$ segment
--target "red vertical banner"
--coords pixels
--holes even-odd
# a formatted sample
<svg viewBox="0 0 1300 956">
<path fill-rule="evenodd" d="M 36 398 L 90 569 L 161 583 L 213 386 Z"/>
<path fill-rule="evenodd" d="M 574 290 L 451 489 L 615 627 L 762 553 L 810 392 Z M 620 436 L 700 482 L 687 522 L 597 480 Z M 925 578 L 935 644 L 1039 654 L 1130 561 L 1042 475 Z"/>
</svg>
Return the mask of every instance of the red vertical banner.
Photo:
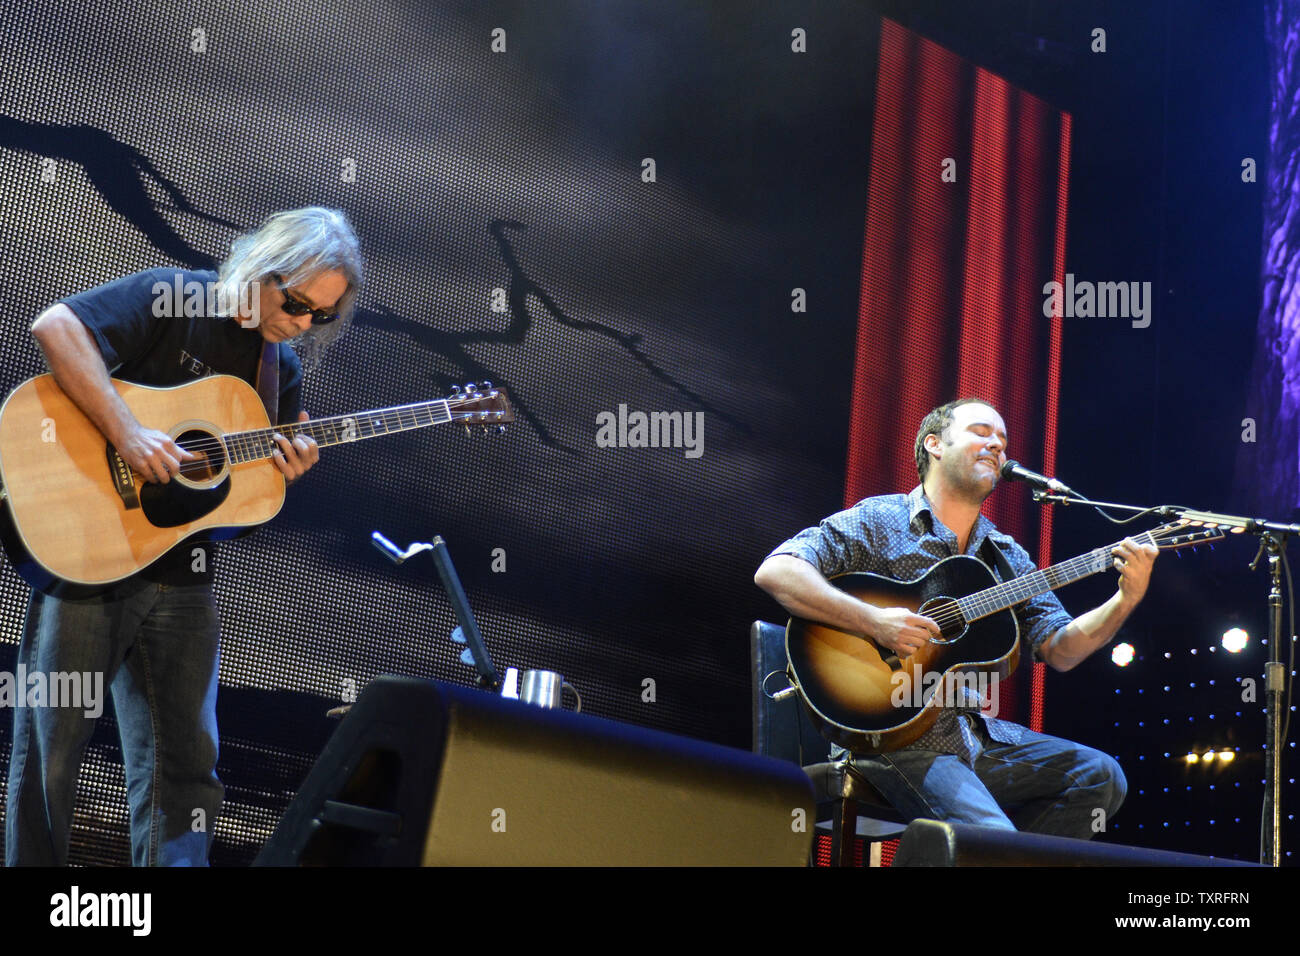
<svg viewBox="0 0 1300 956">
<path fill-rule="evenodd" d="M 1008 456 L 1050 474 L 1054 463 L 1060 344 L 1059 321 L 1044 316 L 1045 283 L 1063 280 L 1070 117 L 997 76 L 889 20 L 882 20 L 845 489 L 846 507 L 866 496 L 910 490 L 917 482 L 912 448 L 919 422 L 931 408 L 957 397 L 976 394 L 994 403 L 1008 425 Z M 1044 566 L 1050 559 L 1050 522 L 1018 487 L 996 491 L 984 511 L 999 527 L 1027 546 Z M 1041 727 L 1041 673 L 1030 716 L 1031 726 Z M 1004 696 L 1001 715 L 1020 720 L 1015 693 Z"/>
</svg>

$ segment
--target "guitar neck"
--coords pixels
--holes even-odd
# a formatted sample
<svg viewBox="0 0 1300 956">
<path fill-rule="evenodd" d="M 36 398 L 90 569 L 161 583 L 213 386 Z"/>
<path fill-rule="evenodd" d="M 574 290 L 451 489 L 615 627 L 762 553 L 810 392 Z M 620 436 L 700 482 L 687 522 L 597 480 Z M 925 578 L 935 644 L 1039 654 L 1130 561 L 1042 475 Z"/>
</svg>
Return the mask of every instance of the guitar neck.
<svg viewBox="0 0 1300 956">
<path fill-rule="evenodd" d="M 967 620 L 976 620 L 1020 604 L 1043 593 L 1054 590 L 1112 567 L 1113 559 L 1112 551 L 1118 542 L 1054 565 L 1045 569 L 1036 571 L 961 598 L 956 602 Z M 1144 532 L 1133 539 L 1140 544 L 1156 544 L 1150 532 Z"/>
<path fill-rule="evenodd" d="M 231 462 L 237 464 L 269 458 L 278 448 L 272 436 L 277 433 L 291 441 L 298 435 L 308 435 L 320 446 L 335 445 L 450 422 L 453 416 L 447 399 L 431 401 L 300 422 L 280 424 L 272 428 L 227 433 L 223 436 Z"/>
</svg>

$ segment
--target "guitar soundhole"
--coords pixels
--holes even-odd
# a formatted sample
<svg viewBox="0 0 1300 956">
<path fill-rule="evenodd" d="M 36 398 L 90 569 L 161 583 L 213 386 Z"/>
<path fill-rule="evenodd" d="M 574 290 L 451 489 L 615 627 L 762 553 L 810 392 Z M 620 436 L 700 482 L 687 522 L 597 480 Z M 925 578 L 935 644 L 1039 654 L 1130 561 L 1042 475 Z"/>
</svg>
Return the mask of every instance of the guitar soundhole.
<svg viewBox="0 0 1300 956">
<path fill-rule="evenodd" d="M 185 484 L 190 484 L 202 488 L 210 487 L 225 475 L 226 467 L 226 460 L 223 447 L 220 442 L 213 434 L 195 429 L 189 429 L 174 437 L 174 441 L 183 448 L 200 456 L 198 459 L 182 462 L 182 473 L 178 478 Z"/>
<path fill-rule="evenodd" d="M 935 621 L 941 628 L 942 638 L 932 639 L 932 643 L 941 644 L 949 644 L 963 636 L 969 627 L 956 600 L 943 596 L 930 599 L 921 605 L 918 613 Z"/>
</svg>

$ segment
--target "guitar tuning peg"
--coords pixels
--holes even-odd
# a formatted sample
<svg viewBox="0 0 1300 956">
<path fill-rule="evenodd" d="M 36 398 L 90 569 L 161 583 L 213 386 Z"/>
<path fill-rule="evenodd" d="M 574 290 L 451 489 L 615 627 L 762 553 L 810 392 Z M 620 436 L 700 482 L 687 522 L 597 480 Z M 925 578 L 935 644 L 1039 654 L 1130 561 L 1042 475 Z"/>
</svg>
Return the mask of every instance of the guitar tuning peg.
<svg viewBox="0 0 1300 956">
<path fill-rule="evenodd" d="M 466 392 L 473 392 L 477 390 L 477 384 L 473 382 L 469 382 L 465 387 Z"/>
<path fill-rule="evenodd" d="M 488 425 L 479 425 L 480 434 L 485 435 L 488 433 Z"/>
<path fill-rule="evenodd" d="M 490 390 L 492 387 L 492 381 L 486 380 L 482 383 L 482 388 L 485 390 Z"/>
<path fill-rule="evenodd" d="M 464 433 L 467 437 L 473 435 L 469 424 L 463 424 Z"/>
<path fill-rule="evenodd" d="M 459 395 L 462 391 L 462 387 L 458 384 L 452 385 L 451 391 L 453 395 Z"/>
<path fill-rule="evenodd" d="M 499 424 L 495 426 L 496 434 L 504 434 L 506 431 L 506 424 Z"/>
</svg>

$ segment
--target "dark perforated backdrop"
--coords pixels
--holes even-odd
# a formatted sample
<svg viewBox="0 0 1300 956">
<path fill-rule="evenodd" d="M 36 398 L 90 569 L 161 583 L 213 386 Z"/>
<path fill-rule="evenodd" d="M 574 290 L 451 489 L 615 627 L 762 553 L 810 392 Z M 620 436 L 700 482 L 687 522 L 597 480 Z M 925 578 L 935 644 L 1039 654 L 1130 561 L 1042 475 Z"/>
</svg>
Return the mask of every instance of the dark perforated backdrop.
<svg viewBox="0 0 1300 956">
<path fill-rule="evenodd" d="M 841 495 L 879 20 L 852 4 L 831 4 L 798 19 L 740 4 L 483 3 L 359 5 L 355 4 L 27 4 L 0 25 L 8 80 L 0 91 L 1 346 L 6 389 L 43 369 L 27 325 L 59 296 L 148 266 L 219 261 L 233 236 L 275 209 L 318 203 L 345 208 L 363 238 L 369 279 L 355 327 L 306 382 L 306 408 L 321 415 L 432 398 L 459 381 L 490 379 L 513 389 L 523 420 L 500 439 L 429 430 L 328 450 L 271 526 L 220 553 L 217 575 L 223 626 L 220 771 L 228 790 L 213 862 L 246 863 L 255 853 L 333 728 L 322 712 L 385 671 L 469 681 L 447 640 L 453 618 L 426 562 L 394 568 L 367 544 L 375 528 L 400 542 L 444 535 L 500 665 L 553 667 L 577 684 L 591 713 L 748 748 L 747 623 L 776 610 L 751 584 L 756 564 L 779 540 L 836 508 Z M 82 864 L 128 861 L 120 752 L 110 715 L 101 722 L 82 773 L 72 859 Z M 704 450 L 596 447 L 596 415 L 623 404 L 631 410 L 705 412 Z M 27 592 L 6 565 L 0 573 L 0 667 L 11 670 Z M 793 26 L 807 29 L 809 54 L 791 52 Z M 792 289 L 806 290 L 807 312 L 791 312 Z M 506 52 L 492 53 L 493 29 L 504 29 Z M 493 311 L 493 289 L 506 290 L 508 310 Z M 9 755 L 10 718 L 4 714 L 0 752 Z M 505 550 L 506 571 L 490 570 L 496 548 Z M 656 182 L 643 181 L 644 159 L 655 160 Z"/>
</svg>

